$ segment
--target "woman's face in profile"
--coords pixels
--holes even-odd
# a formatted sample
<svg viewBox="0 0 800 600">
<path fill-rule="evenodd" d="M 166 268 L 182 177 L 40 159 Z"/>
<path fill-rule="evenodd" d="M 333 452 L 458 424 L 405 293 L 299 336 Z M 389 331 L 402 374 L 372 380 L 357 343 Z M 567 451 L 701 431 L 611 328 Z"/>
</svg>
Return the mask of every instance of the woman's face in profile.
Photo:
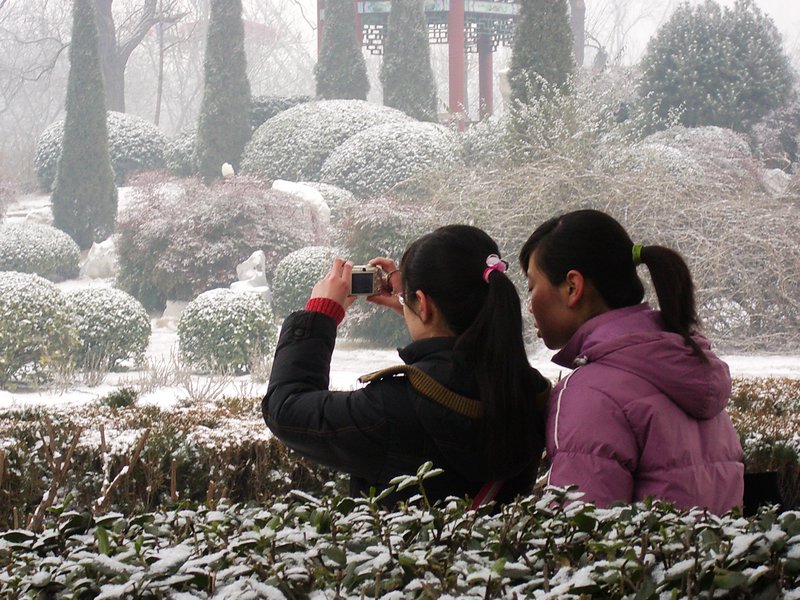
<svg viewBox="0 0 800 600">
<path fill-rule="evenodd" d="M 527 308 L 534 318 L 534 325 L 538 337 L 542 339 L 546 346 L 551 349 L 556 350 L 564 347 L 567 343 L 576 329 L 573 322 L 574 316 L 568 306 L 567 301 L 569 296 L 568 285 L 566 281 L 558 285 L 553 285 L 545 274 L 538 267 L 536 263 L 536 252 L 530 256 L 527 272 L 526 270 L 529 294 Z"/>
</svg>

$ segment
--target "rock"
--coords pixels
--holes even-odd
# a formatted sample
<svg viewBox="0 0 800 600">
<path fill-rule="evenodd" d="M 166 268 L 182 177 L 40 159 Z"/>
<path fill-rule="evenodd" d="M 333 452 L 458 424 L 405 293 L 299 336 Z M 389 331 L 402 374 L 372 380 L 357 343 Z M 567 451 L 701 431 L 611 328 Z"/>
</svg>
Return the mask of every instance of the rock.
<svg viewBox="0 0 800 600">
<path fill-rule="evenodd" d="M 47 207 L 45 208 L 39 208 L 31 210 L 25 215 L 25 222 L 38 224 L 53 225 L 53 218 L 51 209 Z"/>
<path fill-rule="evenodd" d="M 156 326 L 163 328 L 176 329 L 181 314 L 188 304 L 188 301 L 167 300 L 165 308 L 161 317 L 156 320 Z"/>
<path fill-rule="evenodd" d="M 110 278 L 116 276 L 118 269 L 118 261 L 113 236 L 99 243 L 94 242 L 80 268 L 80 276 L 83 278 Z"/>
<path fill-rule="evenodd" d="M 236 269 L 239 281 L 233 283 L 230 287 L 233 291 L 249 293 L 259 293 L 265 301 L 271 302 L 271 291 L 265 275 L 266 261 L 266 257 L 263 251 L 259 250 L 252 254 L 249 258 L 238 265 Z"/>
<path fill-rule="evenodd" d="M 770 169 L 762 171 L 762 182 L 766 191 L 774 197 L 780 197 L 786 195 L 791 181 L 791 176 L 782 170 L 780 169 Z"/>
<path fill-rule="evenodd" d="M 331 212 L 321 193 L 312 187 L 305 184 L 278 179 L 273 182 L 272 189 L 291 194 L 304 200 L 308 207 L 315 237 L 314 245 L 328 245 L 330 237 L 330 226 Z"/>
</svg>

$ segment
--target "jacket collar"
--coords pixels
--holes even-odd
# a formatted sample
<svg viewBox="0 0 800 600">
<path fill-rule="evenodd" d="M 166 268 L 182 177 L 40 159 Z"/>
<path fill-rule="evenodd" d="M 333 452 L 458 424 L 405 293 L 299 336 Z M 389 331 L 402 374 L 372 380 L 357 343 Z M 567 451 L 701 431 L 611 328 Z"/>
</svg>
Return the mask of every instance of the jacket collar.
<svg viewBox="0 0 800 600">
<path fill-rule="evenodd" d="M 403 348 L 398 349 L 399 357 L 407 364 L 412 364 L 421 360 L 433 354 L 441 352 L 452 352 L 457 338 L 452 335 L 447 337 L 435 337 L 414 341 Z"/>
<path fill-rule="evenodd" d="M 603 340 L 605 330 L 614 323 L 622 319 L 652 310 L 647 302 L 612 310 L 601 314 L 586 321 L 573 335 L 565 347 L 553 356 L 551 360 L 560 366 L 570 368 L 577 366 L 576 360 L 580 361 L 581 357 L 590 347 Z"/>
</svg>

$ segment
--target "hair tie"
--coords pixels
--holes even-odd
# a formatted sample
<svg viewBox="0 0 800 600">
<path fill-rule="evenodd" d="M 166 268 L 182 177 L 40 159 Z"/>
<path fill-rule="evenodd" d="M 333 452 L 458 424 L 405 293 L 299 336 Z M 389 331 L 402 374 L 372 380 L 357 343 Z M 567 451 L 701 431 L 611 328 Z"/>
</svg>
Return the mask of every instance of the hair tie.
<svg viewBox="0 0 800 600">
<path fill-rule="evenodd" d="M 638 266 L 642 264 L 641 253 L 644 245 L 640 244 L 634 243 L 632 247 L 632 258 L 634 266 Z"/>
<path fill-rule="evenodd" d="M 508 267 L 508 263 L 500 258 L 497 254 L 490 254 L 486 260 L 486 267 L 483 272 L 483 278 L 486 283 L 489 283 L 489 276 L 491 272 L 496 271 L 503 273 L 505 273 Z"/>
</svg>

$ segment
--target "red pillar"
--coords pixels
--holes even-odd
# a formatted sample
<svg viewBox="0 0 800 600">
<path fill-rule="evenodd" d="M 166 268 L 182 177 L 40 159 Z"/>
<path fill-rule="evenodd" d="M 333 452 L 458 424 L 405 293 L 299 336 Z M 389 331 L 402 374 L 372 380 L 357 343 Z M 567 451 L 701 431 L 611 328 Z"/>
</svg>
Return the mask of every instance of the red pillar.
<svg viewBox="0 0 800 600">
<path fill-rule="evenodd" d="M 493 114 L 493 68 L 492 35 L 483 33 L 478 36 L 477 42 L 479 75 L 479 101 L 480 103 L 479 112 L 481 120 L 490 116 Z"/>
<path fill-rule="evenodd" d="M 458 120 L 459 130 L 464 128 L 466 117 L 465 111 L 466 107 L 465 78 L 465 36 L 464 27 L 465 23 L 464 6 L 465 0 L 451 0 L 448 16 L 449 85 L 449 111 L 455 115 Z"/>
</svg>

